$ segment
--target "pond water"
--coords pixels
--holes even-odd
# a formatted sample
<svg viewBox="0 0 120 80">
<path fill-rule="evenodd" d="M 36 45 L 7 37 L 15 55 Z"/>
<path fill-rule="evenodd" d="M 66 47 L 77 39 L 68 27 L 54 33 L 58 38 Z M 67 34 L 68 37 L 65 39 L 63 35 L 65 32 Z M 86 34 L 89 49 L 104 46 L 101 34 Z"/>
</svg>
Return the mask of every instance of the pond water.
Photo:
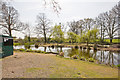
<svg viewBox="0 0 120 80">
<path fill-rule="evenodd" d="M 85 49 L 78 49 L 67 47 L 52 47 L 54 48 L 50 47 L 40 47 L 36 48 L 33 46 L 32 45 L 30 49 L 35 50 L 39 50 L 47 52 L 51 52 L 55 53 L 64 52 L 64 57 L 69 58 L 70 58 L 75 55 L 76 56 L 77 56 L 79 60 L 82 56 L 83 57 L 86 59 L 92 58 L 95 59 L 96 62 L 100 64 L 114 65 L 118 65 L 118 53 L 109 51 L 97 51 Z M 23 46 L 14 46 L 14 49 L 22 49 L 20 48 L 25 49 L 25 47 Z"/>
</svg>

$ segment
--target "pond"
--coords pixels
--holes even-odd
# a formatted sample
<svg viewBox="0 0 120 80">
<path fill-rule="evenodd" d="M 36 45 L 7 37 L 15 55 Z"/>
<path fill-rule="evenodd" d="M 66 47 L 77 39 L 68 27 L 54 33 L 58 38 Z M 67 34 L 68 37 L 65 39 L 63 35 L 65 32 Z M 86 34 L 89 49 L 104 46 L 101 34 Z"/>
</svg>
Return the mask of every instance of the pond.
<svg viewBox="0 0 120 80">
<path fill-rule="evenodd" d="M 55 53 L 64 52 L 64 57 L 69 58 L 74 57 L 72 56 L 77 56 L 78 59 L 84 58 L 87 59 L 92 58 L 93 59 L 99 64 L 114 65 L 118 65 L 118 53 L 109 51 L 97 51 L 85 49 L 82 49 L 78 48 L 78 49 L 67 47 L 40 47 L 36 48 L 33 46 L 31 46 L 30 49 L 35 50 L 39 50 L 47 52 L 51 52 Z M 23 46 L 14 46 L 14 49 L 22 49 L 20 48 L 25 49 L 25 47 Z"/>
</svg>

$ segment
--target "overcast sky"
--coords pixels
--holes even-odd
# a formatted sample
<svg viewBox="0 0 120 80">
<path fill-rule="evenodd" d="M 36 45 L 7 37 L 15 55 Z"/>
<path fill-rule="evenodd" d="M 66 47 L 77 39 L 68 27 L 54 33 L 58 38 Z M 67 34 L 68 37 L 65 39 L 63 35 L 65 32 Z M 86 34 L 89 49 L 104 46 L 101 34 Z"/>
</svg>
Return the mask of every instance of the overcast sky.
<svg viewBox="0 0 120 80">
<path fill-rule="evenodd" d="M 99 14 L 110 10 L 114 6 L 118 3 L 119 0 L 55 0 L 58 1 L 62 9 L 60 12 L 59 16 L 54 12 L 51 6 L 47 4 L 46 8 L 45 8 L 43 0 L 13 0 L 12 3 L 12 4 L 18 11 L 20 16 L 20 20 L 24 22 L 30 23 L 30 25 L 35 26 L 36 22 L 35 23 L 36 19 L 36 15 L 38 15 L 38 13 L 45 13 L 48 18 L 49 19 L 50 19 L 53 24 L 61 22 L 62 23 L 64 23 L 75 20 L 79 20 L 85 18 L 94 18 L 98 16 Z M 17 33 L 13 32 L 13 36 L 15 36 L 19 37 L 24 36 L 24 35 Z M 49 0 L 45 0 L 47 1 Z"/>
</svg>

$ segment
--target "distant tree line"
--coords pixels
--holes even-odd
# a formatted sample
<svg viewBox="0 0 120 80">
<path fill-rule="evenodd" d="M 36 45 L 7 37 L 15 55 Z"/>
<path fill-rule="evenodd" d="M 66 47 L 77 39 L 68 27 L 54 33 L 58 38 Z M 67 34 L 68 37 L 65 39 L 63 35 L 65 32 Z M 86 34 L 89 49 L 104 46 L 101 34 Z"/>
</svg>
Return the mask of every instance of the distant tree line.
<svg viewBox="0 0 120 80">
<path fill-rule="evenodd" d="M 110 10 L 106 12 L 102 13 L 97 17 L 94 19 L 90 18 L 82 19 L 78 21 L 76 21 L 68 22 L 68 24 L 70 28 L 69 32 L 68 33 L 69 38 L 73 41 L 73 39 L 76 43 L 78 37 L 76 36 L 79 36 L 81 38 L 83 39 L 78 39 L 78 40 L 90 42 L 87 40 L 94 40 L 91 38 L 95 38 L 97 39 L 99 38 L 101 42 L 103 42 L 105 37 L 109 37 L 110 41 L 110 43 L 112 43 L 112 39 L 116 36 L 118 36 L 118 32 L 120 29 L 120 22 L 119 24 L 120 20 L 120 3 L 119 1 L 118 5 L 115 6 Z M 85 37 L 86 35 L 86 39 Z M 74 37 L 71 37 L 72 36 Z"/>
<path fill-rule="evenodd" d="M 0 29 L 3 29 L 3 33 L 5 34 L 9 34 L 7 35 L 12 36 L 12 31 L 19 31 L 24 34 L 25 34 L 25 40 L 24 42 L 28 41 L 31 42 L 31 37 L 33 34 L 37 36 L 39 38 L 38 41 L 33 41 L 36 42 L 41 42 L 48 43 L 52 42 L 57 43 L 61 43 L 65 42 L 72 43 L 87 43 L 87 45 L 92 42 L 96 44 L 99 40 L 102 43 L 106 37 L 109 37 L 110 41 L 111 44 L 114 37 L 119 35 L 118 32 L 120 29 L 120 9 L 120 2 L 110 10 L 106 12 L 99 14 L 95 19 L 89 18 L 82 19 L 77 21 L 72 21 L 67 23 L 67 26 L 64 26 L 62 23 L 58 24 L 54 25 L 56 26 L 51 26 L 51 22 L 44 13 L 39 13 L 36 18 L 36 24 L 33 28 L 29 23 L 24 23 L 19 20 L 19 16 L 18 12 L 13 6 L 9 5 L 8 4 L 4 2 L 0 2 Z M 61 9 L 59 6 L 59 4 L 53 0 L 52 1 L 52 3 L 55 11 L 57 11 Z M 69 27 L 69 30 L 67 31 L 66 27 Z M 41 36 L 41 40 L 40 38 Z M 45 2 L 46 4 L 46 1 Z"/>
</svg>

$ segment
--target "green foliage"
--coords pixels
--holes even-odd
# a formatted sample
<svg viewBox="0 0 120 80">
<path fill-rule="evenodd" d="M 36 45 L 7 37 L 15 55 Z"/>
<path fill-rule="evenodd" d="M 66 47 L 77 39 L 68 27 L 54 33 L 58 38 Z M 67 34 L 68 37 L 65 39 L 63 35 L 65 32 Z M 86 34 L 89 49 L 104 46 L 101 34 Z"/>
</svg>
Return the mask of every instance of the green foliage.
<svg viewBox="0 0 120 80">
<path fill-rule="evenodd" d="M 35 48 L 38 48 L 40 46 L 37 44 L 35 44 Z"/>
<path fill-rule="evenodd" d="M 88 30 L 88 32 L 87 32 L 81 36 L 81 40 L 88 43 L 87 44 L 88 46 L 89 42 L 94 42 L 95 44 L 98 39 L 96 38 L 98 38 L 99 30 L 95 28 L 91 29 L 93 30 Z"/>
<path fill-rule="evenodd" d="M 88 60 L 89 62 L 93 62 L 96 61 L 92 58 L 89 58 Z"/>
<path fill-rule="evenodd" d="M 25 48 L 26 49 L 30 49 L 30 43 L 26 43 L 24 44 Z"/>
<path fill-rule="evenodd" d="M 22 52 L 26 50 L 24 49 L 19 49 L 19 51 L 23 51 Z"/>
<path fill-rule="evenodd" d="M 39 50 L 34 50 L 30 49 L 24 50 L 26 49 L 18 49 L 15 51 L 20 51 L 24 52 L 22 51 L 27 52 L 31 52 L 40 53 L 49 54 L 49 53 Z"/>
<path fill-rule="evenodd" d="M 35 52 L 31 49 L 27 49 L 26 52 Z"/>
<path fill-rule="evenodd" d="M 20 43 L 13 43 L 14 46 L 22 45 Z"/>
<path fill-rule="evenodd" d="M 62 30 L 60 24 L 58 27 L 57 25 L 55 26 L 54 27 L 52 30 L 51 36 L 54 37 L 50 40 L 53 40 L 58 43 L 62 43 L 64 40 L 64 32 Z"/>
<path fill-rule="evenodd" d="M 120 68 L 120 64 L 119 64 L 116 66 Z"/>
<path fill-rule="evenodd" d="M 68 33 L 68 38 L 69 42 L 73 43 L 78 42 L 80 42 L 80 36 L 72 32 L 68 32 L 67 35 Z"/>
<path fill-rule="evenodd" d="M 120 43 L 120 39 L 113 39 L 112 42 L 115 43 Z M 110 39 L 105 39 L 104 41 L 108 42 L 109 43 L 110 43 Z"/>
</svg>

